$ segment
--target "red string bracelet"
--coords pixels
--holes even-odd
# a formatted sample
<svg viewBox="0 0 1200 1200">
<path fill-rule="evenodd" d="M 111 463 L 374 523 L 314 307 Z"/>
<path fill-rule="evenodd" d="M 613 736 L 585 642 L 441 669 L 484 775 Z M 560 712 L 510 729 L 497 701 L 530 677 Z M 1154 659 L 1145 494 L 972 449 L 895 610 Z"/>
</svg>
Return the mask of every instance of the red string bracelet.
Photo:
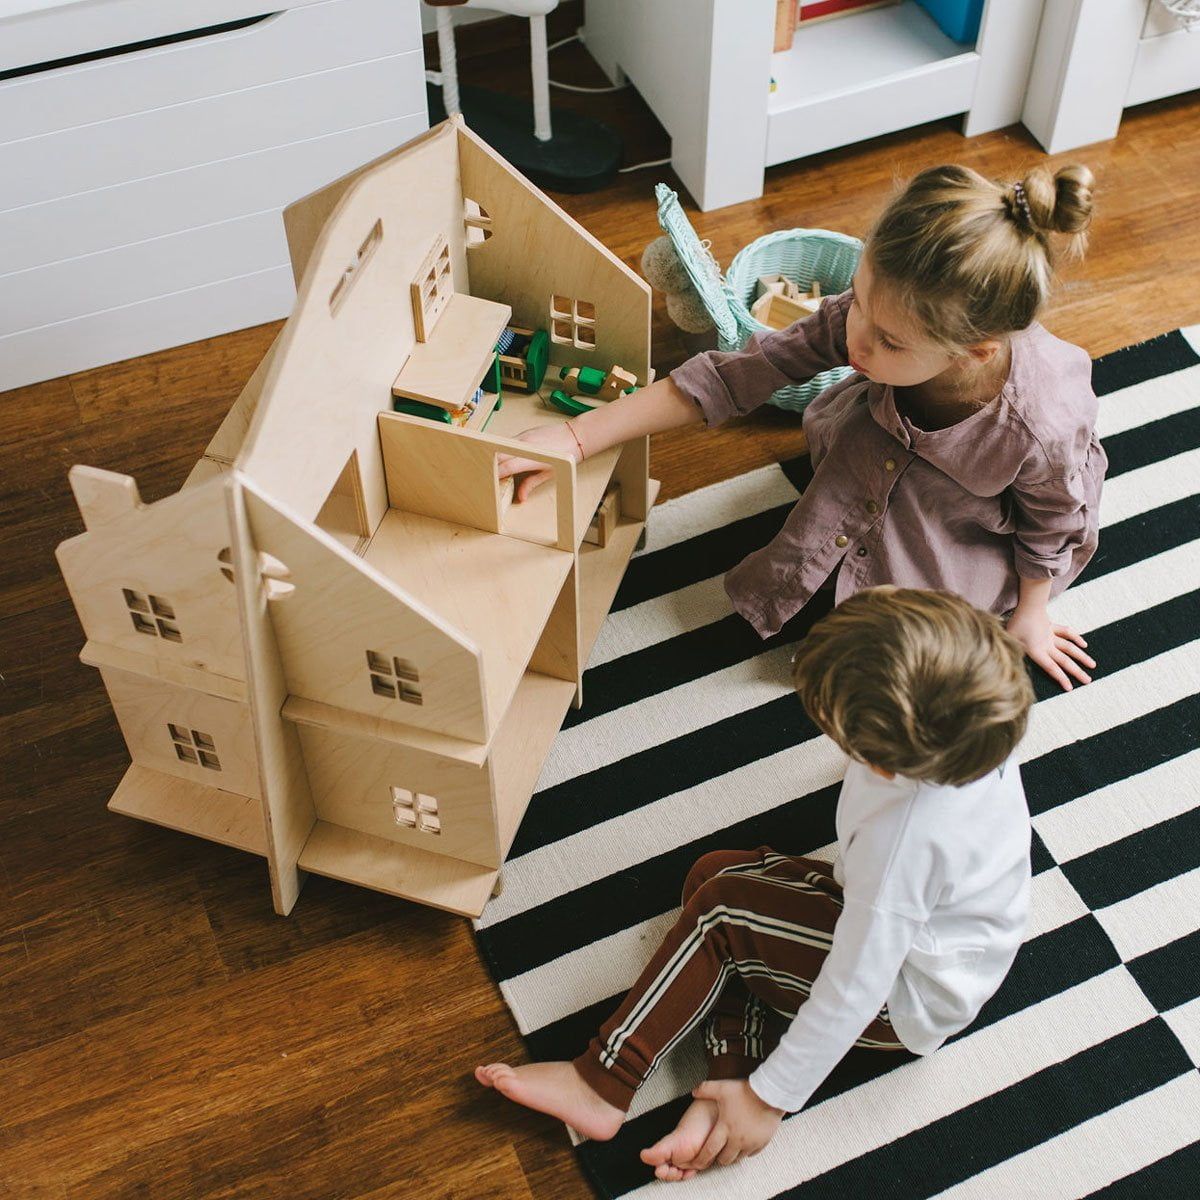
<svg viewBox="0 0 1200 1200">
<path fill-rule="evenodd" d="M 582 463 L 586 456 L 581 442 L 572 427 L 572 423 L 568 420 L 565 424 L 580 451 L 580 455 L 579 462 Z"/>
</svg>

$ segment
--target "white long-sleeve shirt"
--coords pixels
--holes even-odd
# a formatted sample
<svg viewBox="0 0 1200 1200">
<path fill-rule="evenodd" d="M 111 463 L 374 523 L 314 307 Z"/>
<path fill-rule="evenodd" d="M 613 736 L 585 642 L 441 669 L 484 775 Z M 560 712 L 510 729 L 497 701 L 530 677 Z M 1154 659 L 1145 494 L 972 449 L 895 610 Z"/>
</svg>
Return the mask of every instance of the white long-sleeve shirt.
<svg viewBox="0 0 1200 1200">
<path fill-rule="evenodd" d="M 1016 760 L 1011 760 L 982 779 L 960 787 L 939 786 L 899 777 L 887 781 L 862 764 L 851 762 L 840 793 L 836 821 L 840 856 L 833 873 L 844 889 L 844 909 L 836 924 L 831 949 L 805 1001 L 777 1047 L 750 1076 L 750 1087 L 766 1103 L 791 1112 L 800 1109 L 886 1003 L 894 1031 L 908 1049 L 926 1055 L 971 1022 L 1008 973 L 1023 938 L 1028 913 L 1031 825 Z"/>
</svg>

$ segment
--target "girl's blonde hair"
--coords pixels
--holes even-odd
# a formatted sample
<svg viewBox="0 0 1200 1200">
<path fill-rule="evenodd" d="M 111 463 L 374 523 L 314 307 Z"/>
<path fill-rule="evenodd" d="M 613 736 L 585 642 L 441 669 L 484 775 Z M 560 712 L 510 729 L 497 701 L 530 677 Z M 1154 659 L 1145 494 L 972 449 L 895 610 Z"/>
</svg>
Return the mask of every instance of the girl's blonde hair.
<svg viewBox="0 0 1200 1200">
<path fill-rule="evenodd" d="M 915 318 L 935 343 L 953 351 L 1023 329 L 1034 321 L 1050 296 L 1057 254 L 1051 235 L 1067 235 L 1066 253 L 1082 256 L 1093 209 L 1093 174 L 1085 165 L 1066 166 L 1053 173 L 1043 165 L 1031 170 L 1019 183 L 997 183 L 964 166 L 944 165 L 925 170 L 912 179 L 884 211 L 868 237 L 864 253 L 876 275 L 876 284 Z"/>
<path fill-rule="evenodd" d="M 811 719 L 851 757 L 908 778 L 956 786 L 981 777 L 1008 759 L 1023 735 L 1034 694 L 1024 665 L 1022 648 L 997 619 L 950 593 L 882 586 L 855 594 L 816 624 L 799 645 L 793 665 L 793 683 Z"/>
</svg>

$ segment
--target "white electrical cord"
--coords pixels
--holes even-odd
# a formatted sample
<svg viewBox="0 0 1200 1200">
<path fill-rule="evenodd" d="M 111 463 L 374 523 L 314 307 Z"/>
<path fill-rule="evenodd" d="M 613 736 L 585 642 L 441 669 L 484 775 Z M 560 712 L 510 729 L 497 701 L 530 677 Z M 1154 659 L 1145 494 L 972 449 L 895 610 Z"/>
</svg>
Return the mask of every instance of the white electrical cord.
<svg viewBox="0 0 1200 1200">
<path fill-rule="evenodd" d="M 671 158 L 667 157 L 661 159 L 648 161 L 625 167 L 619 169 L 618 173 L 627 173 L 651 167 L 667 165 L 671 163 Z"/>
<path fill-rule="evenodd" d="M 550 86 L 566 91 L 585 94 L 605 94 L 623 90 L 628 84 L 598 87 L 580 86 L 549 79 Z M 582 41 L 578 32 L 548 46 L 546 51 L 552 51 L 562 46 L 575 41 Z"/>
</svg>

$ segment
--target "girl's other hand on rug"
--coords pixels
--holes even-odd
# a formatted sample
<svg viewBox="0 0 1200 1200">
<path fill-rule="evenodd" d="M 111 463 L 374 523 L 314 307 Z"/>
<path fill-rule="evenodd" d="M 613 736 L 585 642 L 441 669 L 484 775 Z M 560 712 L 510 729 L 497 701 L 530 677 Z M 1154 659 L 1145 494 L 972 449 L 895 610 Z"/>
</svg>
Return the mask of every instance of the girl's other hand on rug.
<svg viewBox="0 0 1200 1200">
<path fill-rule="evenodd" d="M 710 1080 L 693 1090 L 693 1097 L 699 1100 L 713 1100 L 718 1107 L 717 1121 L 699 1153 L 688 1165 L 697 1170 L 707 1169 L 714 1161 L 719 1165 L 731 1165 L 741 1158 L 755 1155 L 767 1145 L 777 1130 L 784 1115 L 783 1111 L 765 1103 L 751 1088 L 748 1080 Z"/>
<path fill-rule="evenodd" d="M 1029 658 L 1066 691 L 1072 690 L 1074 685 L 1069 675 L 1083 685 L 1092 681 L 1084 668 L 1095 669 L 1096 663 L 1086 652 L 1087 643 L 1079 633 L 1066 626 L 1052 624 L 1045 611 L 1022 612 L 1019 606 L 1009 620 L 1008 630 L 1023 646 Z"/>
<path fill-rule="evenodd" d="M 558 1118 L 579 1133 L 593 1140 L 604 1141 L 613 1138 L 624 1122 L 625 1112 L 607 1102 L 592 1089 L 570 1062 L 538 1062 L 515 1067 L 500 1063 L 477 1067 L 474 1074 L 478 1082 L 499 1092 L 514 1102 Z"/>
<path fill-rule="evenodd" d="M 1066 691 L 1074 689 L 1071 677 L 1085 685 L 1092 680 L 1083 668 L 1095 669 L 1096 663 L 1086 652 L 1087 643 L 1079 633 L 1068 627 L 1052 624 L 1047 610 L 1052 580 L 1021 578 L 1018 603 L 1007 623 L 1008 632 L 1023 646 L 1029 658 Z"/>
<path fill-rule="evenodd" d="M 654 1167 L 656 1179 L 671 1182 L 685 1181 L 698 1173 L 690 1164 L 703 1147 L 718 1118 L 719 1109 L 716 1101 L 695 1099 L 684 1113 L 675 1129 L 652 1146 L 642 1151 L 640 1156 L 643 1162 Z"/>
</svg>

